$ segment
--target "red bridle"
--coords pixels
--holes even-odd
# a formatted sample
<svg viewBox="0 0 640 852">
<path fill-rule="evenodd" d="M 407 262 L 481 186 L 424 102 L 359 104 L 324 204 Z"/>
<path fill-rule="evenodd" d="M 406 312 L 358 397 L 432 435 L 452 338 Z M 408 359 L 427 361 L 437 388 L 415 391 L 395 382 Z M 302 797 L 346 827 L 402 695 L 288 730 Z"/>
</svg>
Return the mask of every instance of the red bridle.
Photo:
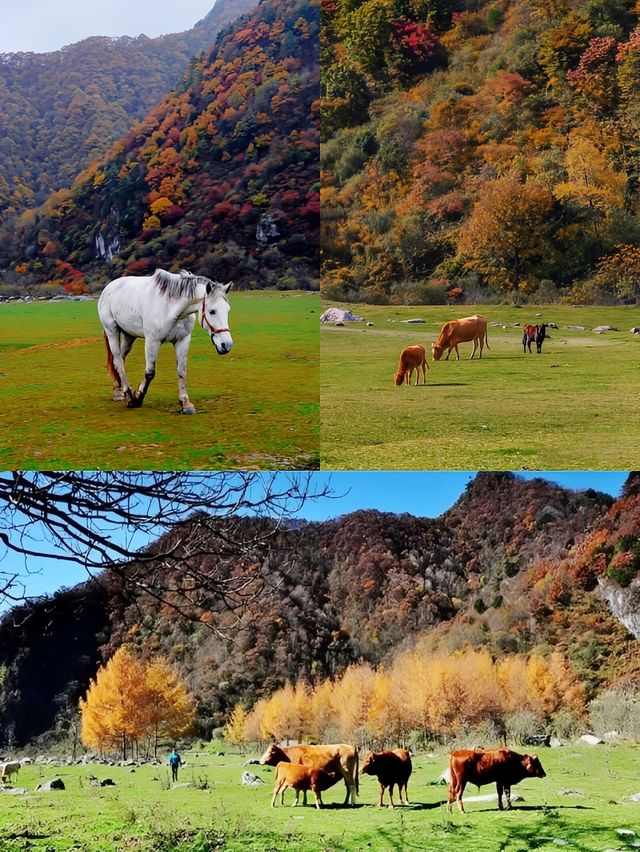
<svg viewBox="0 0 640 852">
<path fill-rule="evenodd" d="M 216 334 L 224 332 L 230 332 L 230 328 L 214 328 L 209 322 L 206 316 L 205 303 L 205 297 L 203 297 L 201 309 L 201 325 L 204 330 L 205 326 L 209 329 L 211 334 Z"/>
</svg>

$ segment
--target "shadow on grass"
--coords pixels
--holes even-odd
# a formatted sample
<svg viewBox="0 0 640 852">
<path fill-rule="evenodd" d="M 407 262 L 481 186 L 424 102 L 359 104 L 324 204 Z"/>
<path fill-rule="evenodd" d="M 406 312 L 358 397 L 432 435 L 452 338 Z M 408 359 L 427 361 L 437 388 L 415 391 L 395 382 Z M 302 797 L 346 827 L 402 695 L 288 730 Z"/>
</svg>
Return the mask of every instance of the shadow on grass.
<svg viewBox="0 0 640 852">
<path fill-rule="evenodd" d="M 596 848 L 605 848 L 613 843 L 620 843 L 620 838 L 612 836 L 612 829 L 606 826 L 580 825 L 570 822 L 566 822 L 558 815 L 554 813 L 556 808 L 547 809 L 547 820 L 534 826 L 511 825 L 507 827 L 506 838 L 500 848 L 527 849 L 537 849 L 550 844 L 557 845 L 566 845 L 579 852 L 591 852 Z M 617 848 L 631 848 L 619 844 Z"/>
</svg>

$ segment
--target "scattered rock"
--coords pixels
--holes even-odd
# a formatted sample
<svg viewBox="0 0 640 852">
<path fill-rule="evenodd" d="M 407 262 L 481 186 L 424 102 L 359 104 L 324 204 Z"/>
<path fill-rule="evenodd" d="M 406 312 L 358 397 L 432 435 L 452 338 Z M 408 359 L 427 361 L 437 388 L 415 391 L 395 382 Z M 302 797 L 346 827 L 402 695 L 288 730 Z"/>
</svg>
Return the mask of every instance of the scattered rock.
<svg viewBox="0 0 640 852">
<path fill-rule="evenodd" d="M 193 788 L 194 786 L 193 782 L 186 782 L 182 783 L 179 783 L 173 784 L 171 789 L 178 789 Z"/>
<path fill-rule="evenodd" d="M 576 790 L 561 790 L 557 792 L 559 796 L 575 796 L 584 798 L 587 796 L 584 792 Z"/>
<path fill-rule="evenodd" d="M 605 732 L 607 733 L 603 734 L 603 739 L 615 739 L 619 737 L 620 735 L 618 731 L 614 730 L 613 731 Z"/>
<path fill-rule="evenodd" d="M 561 740 L 556 737 L 551 737 L 550 741 L 549 742 L 549 746 L 552 748 L 558 748 L 563 746 L 563 744 Z"/>
<path fill-rule="evenodd" d="M 625 837 L 629 837 L 636 836 L 636 833 L 632 830 L 624 828 L 617 828 L 619 829 L 615 829 L 616 833 L 621 836 Z"/>
<path fill-rule="evenodd" d="M 331 308 L 327 308 L 320 317 L 320 323 L 331 323 L 351 321 L 363 321 L 364 318 L 353 314 L 350 310 L 345 310 L 333 307 Z"/>
<path fill-rule="evenodd" d="M 630 795 L 629 798 L 630 801 L 640 803 L 640 792 L 638 792 L 638 793 Z"/>
<path fill-rule="evenodd" d="M 367 322 L 366 325 L 368 327 L 372 327 L 374 325 L 373 322 Z"/>
<path fill-rule="evenodd" d="M 36 791 L 46 792 L 56 790 L 64 790 L 65 788 L 64 782 L 59 778 L 54 778 L 47 782 L 40 784 L 36 787 Z"/>
<path fill-rule="evenodd" d="M 405 324 L 423 324 L 426 322 L 424 319 L 418 318 L 413 318 L 415 319 L 402 320 L 401 322 Z"/>
<path fill-rule="evenodd" d="M 100 786 L 103 787 L 112 786 L 116 786 L 115 782 L 110 778 L 106 778 L 100 781 Z"/>
<path fill-rule="evenodd" d="M 258 758 L 253 758 L 255 759 L 250 759 L 246 761 L 242 764 L 242 766 L 255 765 L 259 765 L 260 762 Z"/>
<path fill-rule="evenodd" d="M 630 329 L 631 333 L 635 335 L 640 334 L 640 327 L 634 327 Z"/>
<path fill-rule="evenodd" d="M 499 800 L 496 792 L 490 794 L 485 794 L 473 796 L 463 796 L 463 803 L 484 802 L 491 802 Z M 511 793 L 511 802 L 521 801 L 525 801 L 522 795 L 518 793 Z"/>
<path fill-rule="evenodd" d="M 241 780 L 241 784 L 245 786 L 259 786 L 265 784 L 265 781 L 259 777 L 249 772 L 246 771 L 242 773 Z"/>
<path fill-rule="evenodd" d="M 593 328 L 593 331 L 597 333 L 602 333 L 612 331 L 619 331 L 619 329 L 615 327 L 606 325 L 602 325 L 604 326 L 598 326 Z"/>
<path fill-rule="evenodd" d="M 571 331 L 581 331 L 579 332 L 585 331 L 585 327 L 583 326 L 575 326 L 569 325 L 571 326 L 565 326 L 564 328 Z"/>
<path fill-rule="evenodd" d="M 344 327 L 344 322 L 340 321 L 338 321 L 334 323 L 335 326 L 340 327 Z"/>
<path fill-rule="evenodd" d="M 558 327 L 556 323 L 552 322 L 553 323 L 548 323 L 547 326 L 548 328 L 552 328 L 557 329 Z"/>
<path fill-rule="evenodd" d="M 594 746 L 599 744 L 603 744 L 603 740 L 593 735 L 589 734 L 585 734 L 580 737 L 580 741 L 588 744 Z"/>
</svg>

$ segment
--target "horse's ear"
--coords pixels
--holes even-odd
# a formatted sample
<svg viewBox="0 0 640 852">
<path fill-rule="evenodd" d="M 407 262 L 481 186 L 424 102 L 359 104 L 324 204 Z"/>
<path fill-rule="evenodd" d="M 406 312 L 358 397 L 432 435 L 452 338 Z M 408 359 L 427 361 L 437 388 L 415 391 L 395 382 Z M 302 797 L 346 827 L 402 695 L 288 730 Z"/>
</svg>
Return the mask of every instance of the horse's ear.
<svg viewBox="0 0 640 852">
<path fill-rule="evenodd" d="M 233 282 L 229 282 L 228 284 L 224 286 L 225 293 L 228 293 L 232 287 L 233 286 Z"/>
<path fill-rule="evenodd" d="M 211 282 L 207 282 L 206 287 L 206 292 L 208 296 L 212 291 L 212 286 Z"/>
</svg>

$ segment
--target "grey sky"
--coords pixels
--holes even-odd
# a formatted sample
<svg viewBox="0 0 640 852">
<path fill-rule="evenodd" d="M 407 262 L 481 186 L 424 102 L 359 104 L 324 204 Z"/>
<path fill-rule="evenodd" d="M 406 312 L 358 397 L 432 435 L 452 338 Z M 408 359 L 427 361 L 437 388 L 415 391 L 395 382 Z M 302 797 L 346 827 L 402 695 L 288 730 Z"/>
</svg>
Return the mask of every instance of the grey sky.
<svg viewBox="0 0 640 852">
<path fill-rule="evenodd" d="M 215 0 L 0 0 L 0 54 L 26 51 L 49 52 L 91 36 L 137 36 L 143 33 L 149 37 L 188 30 L 213 8 Z"/>
</svg>

